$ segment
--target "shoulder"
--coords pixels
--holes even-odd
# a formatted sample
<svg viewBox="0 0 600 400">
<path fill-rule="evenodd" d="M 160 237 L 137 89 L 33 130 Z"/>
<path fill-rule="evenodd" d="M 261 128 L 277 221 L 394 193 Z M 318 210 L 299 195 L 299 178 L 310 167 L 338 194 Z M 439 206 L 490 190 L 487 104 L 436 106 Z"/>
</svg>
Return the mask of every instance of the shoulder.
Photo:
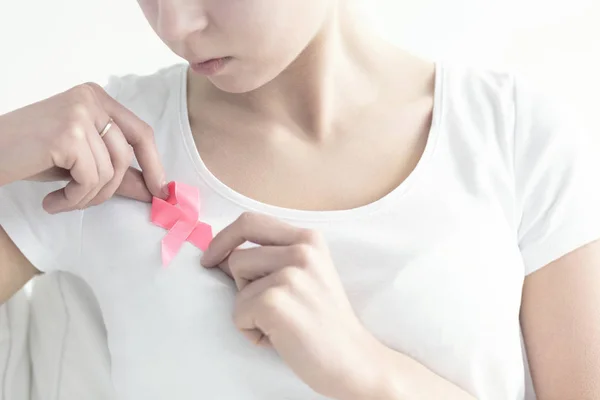
<svg viewBox="0 0 600 400">
<path fill-rule="evenodd" d="M 161 69 L 150 75 L 136 75 L 132 74 L 120 76 L 111 76 L 105 88 L 106 92 L 146 122 L 153 126 L 157 123 L 159 118 L 164 115 L 168 106 L 174 104 L 179 105 L 185 95 L 186 75 L 187 67 L 182 63 Z"/>
<path fill-rule="evenodd" d="M 436 87 L 436 98 L 435 121 L 439 138 L 437 147 L 458 164 L 472 163 L 494 169 L 491 173 L 511 174 L 514 162 L 514 143 L 516 119 L 515 100 L 515 86 L 516 78 L 514 72 L 498 71 L 440 63 L 438 67 L 438 75 Z M 467 168 L 461 171 L 469 177 L 473 169 Z"/>
<path fill-rule="evenodd" d="M 521 134 L 534 128 L 543 128 L 551 130 L 557 130 L 567 121 L 571 123 L 578 119 L 576 111 L 549 86 L 542 88 L 524 76 L 514 72 L 497 70 L 472 68 L 453 65 L 445 65 L 441 68 L 442 78 L 442 89 L 446 116 L 456 119 L 476 123 L 493 122 L 495 127 L 512 126 L 512 133 Z"/>
<path fill-rule="evenodd" d="M 490 155 L 494 150 L 501 150 L 503 158 L 513 164 L 518 157 L 533 159 L 552 151 L 554 157 L 568 156 L 573 157 L 576 152 L 587 151 L 584 142 L 590 141 L 591 135 L 590 129 L 585 127 L 585 120 L 569 102 L 553 89 L 551 84 L 541 87 L 523 76 L 515 73 L 454 66 L 442 66 L 441 71 L 440 87 L 444 132 L 450 140 L 456 139 Z"/>
<path fill-rule="evenodd" d="M 443 95 L 444 107 L 446 116 L 460 120 L 468 120 L 473 123 L 485 121 L 499 123 L 503 125 L 514 122 L 515 108 L 515 95 L 518 78 L 515 74 L 509 71 L 501 71 L 452 65 L 444 65 L 440 68 L 441 78 L 441 90 Z"/>
</svg>

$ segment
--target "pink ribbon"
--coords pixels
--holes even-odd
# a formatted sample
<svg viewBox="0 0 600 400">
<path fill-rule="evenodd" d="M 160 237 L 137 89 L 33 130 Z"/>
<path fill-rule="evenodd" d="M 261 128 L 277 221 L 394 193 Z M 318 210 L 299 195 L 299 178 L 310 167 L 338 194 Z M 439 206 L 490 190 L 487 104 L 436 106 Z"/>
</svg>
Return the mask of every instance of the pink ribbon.
<svg viewBox="0 0 600 400">
<path fill-rule="evenodd" d="M 152 223 L 170 231 L 162 240 L 161 249 L 163 266 L 168 266 L 186 241 L 191 243 L 203 251 L 206 251 L 213 237 L 211 226 L 198 220 L 200 208 L 200 194 L 198 189 L 181 183 L 171 182 L 168 186 L 170 195 L 166 201 L 155 197 L 152 202 L 151 217 Z"/>
</svg>

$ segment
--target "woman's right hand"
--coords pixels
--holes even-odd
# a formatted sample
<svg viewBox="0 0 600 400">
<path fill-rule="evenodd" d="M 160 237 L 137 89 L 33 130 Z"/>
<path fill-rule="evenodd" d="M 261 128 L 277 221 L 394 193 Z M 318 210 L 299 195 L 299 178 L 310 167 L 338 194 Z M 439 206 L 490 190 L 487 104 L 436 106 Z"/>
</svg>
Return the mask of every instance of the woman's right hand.
<svg viewBox="0 0 600 400">
<path fill-rule="evenodd" d="M 102 203 L 116 194 L 143 201 L 150 201 L 153 196 L 166 198 L 166 181 L 164 171 L 155 145 L 153 131 L 149 126 L 112 98 L 97 84 L 90 83 L 80 85 L 53 97 L 0 116 L 0 185 L 19 180 L 58 181 L 69 181 L 64 188 L 48 194 L 42 203 L 47 212 L 55 213 L 84 208 Z M 134 152 L 142 172 L 130 167 Z M 113 124 L 102 138 L 100 134 L 112 118 Z"/>
</svg>

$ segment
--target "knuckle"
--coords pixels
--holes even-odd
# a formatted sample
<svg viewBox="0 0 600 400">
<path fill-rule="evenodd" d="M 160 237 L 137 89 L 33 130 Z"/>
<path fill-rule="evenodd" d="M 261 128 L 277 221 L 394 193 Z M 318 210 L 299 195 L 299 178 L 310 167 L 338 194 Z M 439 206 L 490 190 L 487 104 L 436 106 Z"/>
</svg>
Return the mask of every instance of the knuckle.
<svg viewBox="0 0 600 400">
<path fill-rule="evenodd" d="M 302 229 L 300 233 L 300 238 L 302 242 L 311 245 L 313 245 L 317 246 L 321 244 L 323 240 L 322 234 L 319 232 L 314 230 L 306 229 Z"/>
<path fill-rule="evenodd" d="M 232 275 L 235 277 L 238 277 L 238 268 L 240 259 L 240 255 L 239 252 L 233 251 L 229 256 L 226 262 Z"/>
<path fill-rule="evenodd" d="M 242 227 L 247 227 L 253 224 L 254 220 L 255 220 L 256 216 L 254 213 L 246 211 L 247 212 L 242 213 L 239 218 L 238 220 Z"/>
<path fill-rule="evenodd" d="M 78 102 L 88 103 L 95 100 L 95 84 L 91 83 L 84 83 L 74 87 L 71 91 L 75 101 Z"/>
<path fill-rule="evenodd" d="M 274 287 L 266 290 L 263 293 L 260 297 L 260 302 L 262 306 L 268 311 L 274 312 L 278 312 L 282 310 L 287 299 L 287 295 L 285 290 L 279 287 Z"/>
<path fill-rule="evenodd" d="M 98 186 L 100 182 L 100 178 L 97 172 L 98 171 L 95 171 L 88 174 L 87 178 L 83 184 L 83 185 L 86 189 L 90 190 Z"/>
<path fill-rule="evenodd" d="M 90 179 L 86 186 L 87 186 L 88 189 L 92 189 L 98 187 L 100 184 L 100 180 L 98 175 L 93 176 L 95 177 L 90 178 Z"/>
<path fill-rule="evenodd" d="M 302 271 L 292 267 L 288 267 L 280 271 L 277 276 L 277 280 L 280 285 L 290 286 L 294 286 L 298 285 L 301 280 L 303 279 L 303 275 Z"/>
<path fill-rule="evenodd" d="M 66 140 L 80 142 L 78 141 L 86 140 L 86 131 L 83 125 L 79 120 L 73 120 L 67 123 L 67 127 L 64 132 L 68 139 Z"/>
<path fill-rule="evenodd" d="M 90 89 L 94 92 L 95 92 L 99 90 L 103 90 L 103 88 L 98 84 L 94 82 L 86 82 L 82 84 L 82 85 L 89 89 Z"/>
<path fill-rule="evenodd" d="M 85 121 L 90 119 L 89 115 L 89 111 L 87 105 L 80 102 L 78 102 L 73 104 L 70 108 L 70 116 L 69 120 L 73 123 L 81 124 Z"/>
<path fill-rule="evenodd" d="M 313 249 L 309 245 L 303 244 L 299 244 L 301 245 L 297 245 L 289 247 L 289 251 L 291 252 L 291 258 L 294 265 L 301 267 L 305 267 L 311 264 L 313 256 Z"/>
<path fill-rule="evenodd" d="M 115 170 L 113 166 L 111 165 L 107 165 L 106 167 L 102 168 L 99 178 L 99 183 L 104 184 L 108 183 L 109 182 L 114 178 L 115 174 Z"/>
</svg>

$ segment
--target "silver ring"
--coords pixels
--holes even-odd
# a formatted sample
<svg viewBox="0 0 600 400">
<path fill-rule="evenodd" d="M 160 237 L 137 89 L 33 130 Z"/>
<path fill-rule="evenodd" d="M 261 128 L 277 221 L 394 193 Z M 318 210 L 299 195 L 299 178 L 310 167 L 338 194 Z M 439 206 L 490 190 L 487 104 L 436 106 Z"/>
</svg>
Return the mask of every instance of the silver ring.
<svg viewBox="0 0 600 400">
<path fill-rule="evenodd" d="M 103 128 L 101 132 L 99 132 L 100 137 L 103 138 L 106 134 L 111 128 L 114 122 L 112 118 L 110 118 L 108 122 L 104 128 Z"/>
</svg>

